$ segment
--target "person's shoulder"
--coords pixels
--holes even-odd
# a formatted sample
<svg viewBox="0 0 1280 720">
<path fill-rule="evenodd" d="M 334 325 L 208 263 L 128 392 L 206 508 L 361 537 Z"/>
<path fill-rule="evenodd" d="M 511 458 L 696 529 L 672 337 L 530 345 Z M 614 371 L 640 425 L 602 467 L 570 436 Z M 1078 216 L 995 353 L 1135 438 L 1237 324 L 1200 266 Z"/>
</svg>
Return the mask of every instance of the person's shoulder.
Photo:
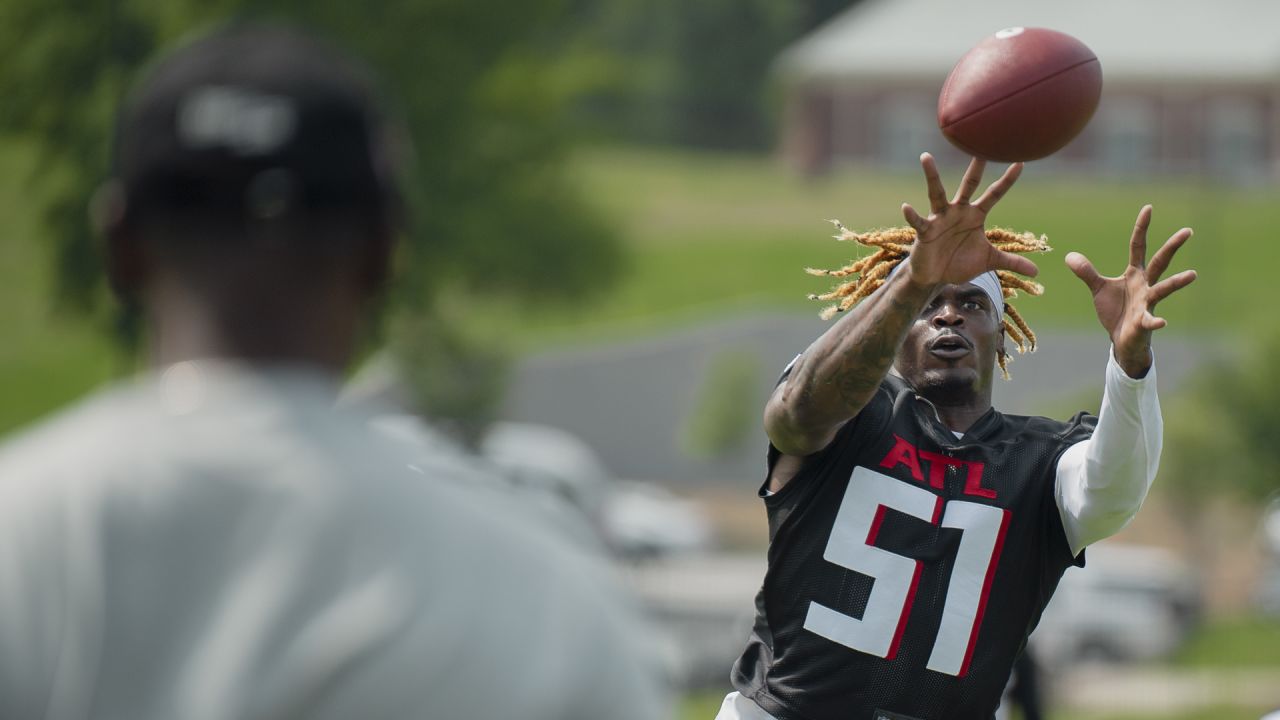
<svg viewBox="0 0 1280 720">
<path fill-rule="evenodd" d="M 575 578 L 584 567 L 604 565 L 600 546 L 577 542 L 575 536 L 551 525 L 547 515 L 525 497 L 504 490 L 500 480 L 477 465 L 459 462 L 454 459 L 438 458 L 431 462 L 419 456 L 408 467 L 408 485 L 400 488 L 404 493 L 389 492 L 390 497 L 402 496 L 409 503 L 420 503 L 421 512 L 435 517 L 431 527 L 419 526 L 432 535 L 421 539 L 425 542 L 442 542 L 453 548 L 466 547 L 466 553 L 456 557 L 480 575 L 491 574 L 498 578 L 509 572 L 525 572 L 535 570 Z"/>
<path fill-rule="evenodd" d="M 331 412 L 333 395 L 320 391 L 312 377 L 283 372 L 262 372 L 255 367 L 177 365 L 175 372 L 146 373 L 111 384 L 51 417 L 19 431 L 0 447 L 0 490 L 53 497 L 71 488 L 145 486 L 152 492 L 164 488 L 181 489 L 185 477 L 198 476 L 212 479 L 202 485 L 238 488 L 240 492 L 280 492 L 283 479 L 309 469 L 316 475 L 310 487 L 335 484 L 330 479 L 377 465 L 379 456 L 391 452 L 361 438 L 359 420 Z M 253 476 L 253 484 L 233 480 Z"/>
<path fill-rule="evenodd" d="M 109 457 L 120 454 L 122 442 L 148 432 L 146 425 L 149 418 L 143 410 L 139 395 L 146 392 L 138 381 L 129 380 L 101 389 L 48 417 L 16 431 L 0 445 L 0 484 L 19 474 L 44 474 L 77 467 L 90 468 L 109 461 Z"/>
<path fill-rule="evenodd" d="M 549 654 L 573 659 L 567 666 L 537 670 L 545 696 L 567 699 L 584 695 L 584 677 L 615 684 L 620 673 L 628 676 L 624 685 L 644 685 L 660 674 L 661 665 L 650 629 L 622 574 L 606 555 L 548 524 L 545 516 L 515 496 L 493 492 L 491 488 L 422 477 L 418 496 L 430 501 L 430 524 L 411 529 L 417 540 L 410 562 L 410 581 L 417 590 L 418 600 L 431 609 L 420 616 L 431 624 L 430 645 L 466 648 L 454 660 L 460 665 L 495 662 L 489 653 L 508 647 L 538 647 Z M 514 672 L 530 672 L 519 661 L 500 662 Z M 457 618 L 455 626 L 440 628 L 440 618 Z M 448 591 L 441 591 L 440 582 L 448 582 Z"/>
<path fill-rule="evenodd" d="M 133 381 L 124 381 L 94 393 L 50 417 L 18 431 L 0 446 L 0 525 L 4 526 L 5 541 L 21 545 L 26 542 L 55 542 L 67 513 L 78 507 L 78 512 L 98 513 L 111 485 L 120 481 L 136 482 L 135 474 L 128 471 L 130 467 L 149 460 L 144 454 L 131 452 L 137 438 L 156 435 L 158 429 L 143 410 L 138 398 L 139 388 Z"/>
</svg>

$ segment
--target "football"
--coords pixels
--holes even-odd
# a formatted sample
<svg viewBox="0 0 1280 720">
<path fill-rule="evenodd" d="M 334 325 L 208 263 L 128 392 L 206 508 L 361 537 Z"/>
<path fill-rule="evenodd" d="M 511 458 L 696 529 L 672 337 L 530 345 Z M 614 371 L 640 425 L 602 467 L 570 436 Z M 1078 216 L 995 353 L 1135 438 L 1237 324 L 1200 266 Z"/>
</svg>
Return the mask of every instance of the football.
<svg viewBox="0 0 1280 720">
<path fill-rule="evenodd" d="M 1102 71 L 1096 55 L 1075 37 L 1049 29 L 1016 27 L 1002 30 L 982 40 L 959 60 L 944 83 L 938 102 L 938 124 L 945 138 L 968 154 L 991 161 L 1008 162 L 1029 161 L 1043 158 L 1061 149 L 1084 129 L 1097 108 L 1102 88 Z"/>
</svg>

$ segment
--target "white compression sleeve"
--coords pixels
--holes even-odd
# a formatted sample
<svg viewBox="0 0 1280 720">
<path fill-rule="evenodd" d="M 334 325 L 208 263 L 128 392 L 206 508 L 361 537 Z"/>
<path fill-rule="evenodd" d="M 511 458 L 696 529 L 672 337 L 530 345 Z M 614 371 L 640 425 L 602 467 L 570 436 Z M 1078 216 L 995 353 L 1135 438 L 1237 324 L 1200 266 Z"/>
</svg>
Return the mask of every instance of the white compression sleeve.
<svg viewBox="0 0 1280 720">
<path fill-rule="evenodd" d="M 1145 378 L 1134 379 L 1127 376 L 1115 360 L 1113 347 L 1109 352 L 1103 398 L 1096 429 L 1090 439 L 1071 446 L 1061 456 L 1057 465 L 1055 494 L 1058 508 L 1072 553 L 1077 554 L 1088 545 L 1116 533 L 1126 525 L 1138 511 L 1157 472 L 1162 444 L 1162 420 L 1156 388 L 1156 372 L 1154 363 Z"/>
</svg>

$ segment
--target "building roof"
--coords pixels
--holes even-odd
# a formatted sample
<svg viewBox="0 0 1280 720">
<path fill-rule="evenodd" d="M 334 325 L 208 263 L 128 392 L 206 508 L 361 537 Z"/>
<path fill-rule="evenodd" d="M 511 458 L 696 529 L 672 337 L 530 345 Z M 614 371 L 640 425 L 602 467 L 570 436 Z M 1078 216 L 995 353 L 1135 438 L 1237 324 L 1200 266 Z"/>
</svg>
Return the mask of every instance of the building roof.
<svg viewBox="0 0 1280 720">
<path fill-rule="evenodd" d="M 1280 83 L 1280 3 L 1273 0 L 1215 0 L 1208 2 L 1170 0 L 981 0 L 960 5 L 953 0 L 864 0 L 788 47 L 779 57 L 778 70 L 789 79 L 842 79 L 860 77 L 936 78 L 939 85 L 956 61 L 982 38 L 1003 28 L 1015 26 L 1051 28 L 1073 35 L 1090 47 L 1101 61 L 1105 80 L 1123 81 Z"/>
</svg>

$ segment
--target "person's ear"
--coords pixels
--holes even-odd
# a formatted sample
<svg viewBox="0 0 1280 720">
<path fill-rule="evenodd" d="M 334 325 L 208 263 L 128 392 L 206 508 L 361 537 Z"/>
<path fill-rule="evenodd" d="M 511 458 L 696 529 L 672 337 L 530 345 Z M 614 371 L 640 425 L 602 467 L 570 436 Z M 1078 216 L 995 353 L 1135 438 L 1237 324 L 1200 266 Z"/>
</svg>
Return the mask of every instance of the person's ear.
<svg viewBox="0 0 1280 720">
<path fill-rule="evenodd" d="M 89 210 L 91 224 L 102 243 L 102 251 L 106 273 L 110 287 L 125 304 L 136 304 L 139 300 L 146 277 L 146 263 L 141 241 L 130 218 L 127 196 L 121 184 L 114 179 L 98 187 L 91 199 Z"/>
</svg>

